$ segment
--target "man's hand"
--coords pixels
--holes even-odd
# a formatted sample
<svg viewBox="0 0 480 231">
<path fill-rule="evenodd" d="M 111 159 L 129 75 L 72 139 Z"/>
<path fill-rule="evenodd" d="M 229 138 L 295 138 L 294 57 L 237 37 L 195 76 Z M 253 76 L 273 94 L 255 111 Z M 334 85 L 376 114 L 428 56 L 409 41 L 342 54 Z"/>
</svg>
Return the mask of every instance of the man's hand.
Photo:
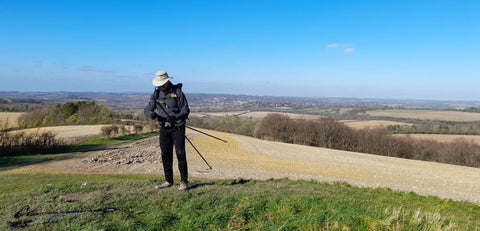
<svg viewBox="0 0 480 231">
<path fill-rule="evenodd" d="M 176 119 L 176 117 L 174 116 L 168 116 L 167 119 L 167 123 L 168 121 L 171 125 L 175 125 Z"/>
<path fill-rule="evenodd" d="M 152 113 L 150 116 L 151 119 L 155 119 L 159 116 L 155 113 Z"/>
</svg>

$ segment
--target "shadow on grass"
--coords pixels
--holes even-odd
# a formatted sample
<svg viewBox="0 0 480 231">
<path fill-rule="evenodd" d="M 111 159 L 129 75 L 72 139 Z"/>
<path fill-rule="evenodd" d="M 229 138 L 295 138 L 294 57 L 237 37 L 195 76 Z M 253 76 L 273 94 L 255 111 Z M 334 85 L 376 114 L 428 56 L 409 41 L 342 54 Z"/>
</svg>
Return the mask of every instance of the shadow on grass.
<svg viewBox="0 0 480 231">
<path fill-rule="evenodd" d="M 238 184 L 242 185 L 247 183 L 251 181 L 249 180 L 248 180 L 240 178 L 241 179 L 236 179 L 231 182 L 230 185 L 240 185 Z"/>
<path fill-rule="evenodd" d="M 187 189 L 191 190 L 201 187 L 213 185 L 215 185 L 215 183 L 213 182 L 206 182 L 204 183 L 193 183 L 187 187 L 189 188 Z"/>
<path fill-rule="evenodd" d="M 136 134 L 128 135 L 109 139 L 103 138 L 94 138 L 86 140 L 79 144 L 52 148 L 47 150 L 33 151 L 25 151 L 0 155 L 0 171 L 10 169 L 14 167 L 20 167 L 47 161 L 56 160 L 60 160 L 70 158 L 75 154 L 96 151 L 118 149 L 117 146 L 133 142 L 152 137 L 159 133 L 153 132 L 152 133 Z"/>
<path fill-rule="evenodd" d="M 240 179 L 229 180 L 225 180 L 225 182 L 190 182 L 188 188 L 188 190 L 191 190 L 207 186 L 213 186 L 211 185 L 220 186 L 228 186 L 243 185 L 250 182 L 252 180 L 239 178 Z"/>
</svg>

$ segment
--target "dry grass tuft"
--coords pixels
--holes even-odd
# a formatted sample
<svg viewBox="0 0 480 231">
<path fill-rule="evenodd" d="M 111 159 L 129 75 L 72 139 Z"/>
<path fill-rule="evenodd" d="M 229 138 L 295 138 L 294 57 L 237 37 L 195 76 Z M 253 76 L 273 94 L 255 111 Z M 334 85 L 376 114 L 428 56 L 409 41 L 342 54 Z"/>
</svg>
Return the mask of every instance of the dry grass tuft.
<svg viewBox="0 0 480 231">
<path fill-rule="evenodd" d="M 408 226 L 420 227 L 424 230 L 458 230 L 455 224 L 451 222 L 447 222 L 445 218 L 441 216 L 441 214 L 437 212 L 427 212 L 420 209 L 411 210 L 401 207 L 396 208 L 389 208 L 385 209 L 384 214 L 387 216 L 386 219 L 381 222 L 383 225 L 397 229 L 398 228 Z"/>
</svg>

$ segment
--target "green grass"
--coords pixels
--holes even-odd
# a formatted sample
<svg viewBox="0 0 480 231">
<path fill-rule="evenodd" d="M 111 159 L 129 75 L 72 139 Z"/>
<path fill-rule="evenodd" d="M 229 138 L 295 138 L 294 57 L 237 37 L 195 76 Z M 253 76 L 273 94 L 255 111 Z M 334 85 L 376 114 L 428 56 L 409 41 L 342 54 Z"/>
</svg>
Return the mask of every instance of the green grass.
<svg viewBox="0 0 480 231">
<path fill-rule="evenodd" d="M 192 180 L 190 190 L 182 193 L 174 187 L 156 191 L 152 186 L 161 183 L 159 177 L 148 175 L 110 175 L 19 173 L 0 172 L 0 205 L 2 209 L 0 213 L 0 230 L 9 230 L 6 221 L 16 221 L 27 218 L 14 219 L 13 215 L 26 205 L 38 212 L 91 210 L 114 206 L 122 210 L 106 213 L 90 213 L 35 222 L 23 230 L 217 230 L 221 229 L 232 230 L 426 230 L 480 230 L 480 207 L 474 204 L 430 197 L 420 196 L 414 193 L 395 192 L 388 189 L 374 189 L 354 187 L 343 183 L 328 184 L 311 181 L 269 180 L 265 181 L 245 180 Z M 84 195 L 82 201 L 68 200 L 71 194 Z M 81 183 L 87 183 L 86 187 L 81 187 Z"/>
<path fill-rule="evenodd" d="M 152 132 L 150 133 L 134 134 L 118 137 L 108 139 L 100 137 L 88 139 L 84 141 L 79 144 L 65 147 L 57 149 L 53 151 L 45 153 L 34 152 L 24 153 L 19 153 L 0 156 L 0 171 L 14 167 L 21 166 L 29 165 L 45 161 L 60 160 L 77 153 L 82 152 L 86 152 L 105 149 L 114 146 L 131 143 L 136 141 L 158 135 L 158 132 Z"/>
<path fill-rule="evenodd" d="M 161 183 L 163 177 L 148 175 L 67 174 L 37 173 L 6 171 L 16 167 L 12 165 L 0 172 L 0 230 L 17 230 L 7 226 L 7 221 L 15 221 L 52 216 L 52 215 L 13 218 L 14 214 L 26 206 L 39 213 L 65 211 L 95 210 L 110 207 L 120 208 L 122 210 L 106 213 L 89 213 L 34 222 L 22 230 L 246 230 L 250 229 L 257 230 L 480 230 L 480 207 L 475 204 L 423 196 L 412 193 L 395 192 L 384 188 L 374 189 L 354 187 L 343 183 L 321 183 L 313 181 L 271 180 L 264 181 L 246 180 L 213 180 L 195 179 L 190 182 L 191 189 L 185 192 L 180 192 L 174 187 L 162 190 L 154 190 L 153 185 Z M 40 161 L 44 158 L 64 158 L 72 153 L 84 152 L 127 143 L 156 135 L 153 133 L 108 139 L 90 139 L 59 154 L 10 156 L 20 162 L 33 163 Z"/>
</svg>

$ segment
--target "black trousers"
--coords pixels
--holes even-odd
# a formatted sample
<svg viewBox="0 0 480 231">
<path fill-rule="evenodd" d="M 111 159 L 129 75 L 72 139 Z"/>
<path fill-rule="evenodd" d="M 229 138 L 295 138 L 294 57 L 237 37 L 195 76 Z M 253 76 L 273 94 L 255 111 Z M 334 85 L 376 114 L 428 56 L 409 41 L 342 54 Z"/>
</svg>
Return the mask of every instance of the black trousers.
<svg viewBox="0 0 480 231">
<path fill-rule="evenodd" d="M 178 162 L 178 166 L 180 173 L 181 177 L 181 181 L 188 182 L 188 172 L 186 155 L 185 146 L 185 127 L 178 128 L 174 127 L 167 128 L 163 126 L 160 130 L 160 136 L 159 138 L 161 150 L 161 154 L 165 178 L 167 182 L 173 183 L 173 148 L 174 146 Z"/>
</svg>

